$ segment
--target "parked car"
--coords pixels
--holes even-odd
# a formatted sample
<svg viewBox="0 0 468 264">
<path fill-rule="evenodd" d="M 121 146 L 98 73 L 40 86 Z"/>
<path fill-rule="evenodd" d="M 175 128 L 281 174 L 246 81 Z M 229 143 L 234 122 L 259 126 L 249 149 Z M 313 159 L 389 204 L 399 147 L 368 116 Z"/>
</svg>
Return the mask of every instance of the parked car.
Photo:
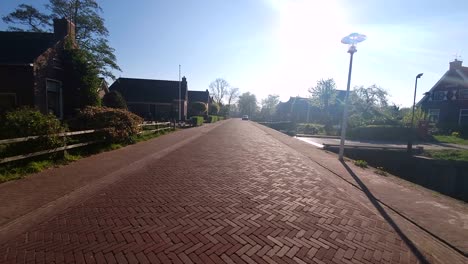
<svg viewBox="0 0 468 264">
<path fill-rule="evenodd" d="M 249 116 L 247 115 L 243 115 L 242 118 L 242 120 L 249 120 Z"/>
</svg>

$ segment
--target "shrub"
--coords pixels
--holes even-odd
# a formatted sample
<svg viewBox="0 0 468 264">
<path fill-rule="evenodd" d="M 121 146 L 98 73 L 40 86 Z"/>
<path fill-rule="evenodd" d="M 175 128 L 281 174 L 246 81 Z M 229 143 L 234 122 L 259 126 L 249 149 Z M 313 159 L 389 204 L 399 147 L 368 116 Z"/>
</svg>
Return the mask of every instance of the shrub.
<svg viewBox="0 0 468 264">
<path fill-rule="evenodd" d="M 80 130 L 85 129 L 102 129 L 107 141 L 114 143 L 125 142 L 132 142 L 132 136 L 136 135 L 140 130 L 139 124 L 143 122 L 142 118 L 126 110 L 103 107 L 87 107 L 81 110 L 80 110 L 77 116 L 71 123 L 74 129 Z"/>
<path fill-rule="evenodd" d="M 223 116 L 218 116 L 218 121 L 221 121 L 225 119 Z"/>
<path fill-rule="evenodd" d="M 210 115 L 208 117 L 208 123 L 213 123 L 217 122 L 219 118 L 218 116 Z"/>
<path fill-rule="evenodd" d="M 196 115 L 202 115 L 206 114 L 207 108 L 207 104 L 206 104 L 202 102 L 197 101 L 195 102 L 190 103 L 189 109 L 191 114 Z"/>
<path fill-rule="evenodd" d="M 456 137 L 460 137 L 460 133 L 458 132 L 453 132 L 452 131 L 451 136 Z"/>
<path fill-rule="evenodd" d="M 306 123 L 302 123 L 297 125 L 297 133 L 300 134 L 309 134 L 313 135 L 318 134 L 325 134 L 325 126 L 320 124 Z"/>
<path fill-rule="evenodd" d="M 211 103 L 213 104 L 210 104 L 209 109 L 209 114 L 212 115 L 217 115 L 219 112 L 220 108 L 219 104 L 215 103 Z"/>
<path fill-rule="evenodd" d="M 112 91 L 104 95 L 102 102 L 104 104 L 103 105 L 107 107 L 119 109 L 123 109 L 128 110 L 127 105 L 125 100 L 119 91 Z"/>
<path fill-rule="evenodd" d="M 197 126 L 202 126 L 204 121 L 204 120 L 203 116 L 193 116 L 192 118 L 191 116 L 192 125 Z"/>
<path fill-rule="evenodd" d="M 58 119 L 52 114 L 45 115 L 39 112 L 38 110 L 30 108 L 20 108 L 8 112 L 3 116 L 1 118 L 0 122 L 2 125 L 0 128 L 0 138 L 15 138 L 31 136 L 41 136 L 39 138 L 17 143 L 5 145 L 5 146 L 2 152 L 3 157 L 29 153 L 53 148 L 61 146 L 63 142 L 61 138 L 55 135 L 64 131 L 65 130 Z"/>
<path fill-rule="evenodd" d="M 355 165 L 362 168 L 367 168 L 368 166 L 367 162 L 363 160 L 356 160 L 354 161 L 354 165 Z"/>
<path fill-rule="evenodd" d="M 389 126 L 366 126 L 364 127 L 360 127 L 354 128 L 348 131 L 348 136 L 353 139 L 378 140 L 405 140 L 409 139 L 410 135 L 410 129 L 405 127 Z M 417 130 L 413 129 L 411 133 L 413 133 L 413 138 L 417 138 Z"/>
</svg>

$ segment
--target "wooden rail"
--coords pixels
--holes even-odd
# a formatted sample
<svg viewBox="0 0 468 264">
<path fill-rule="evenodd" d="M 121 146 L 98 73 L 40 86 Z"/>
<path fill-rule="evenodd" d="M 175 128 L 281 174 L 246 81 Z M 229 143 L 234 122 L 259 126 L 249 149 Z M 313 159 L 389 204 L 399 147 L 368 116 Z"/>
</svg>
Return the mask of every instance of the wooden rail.
<svg viewBox="0 0 468 264">
<path fill-rule="evenodd" d="M 66 139 L 64 139 L 64 146 L 46 150 L 20 155 L 0 159 L 0 164 L 29 158 L 33 157 L 67 150 L 90 145 L 102 142 L 105 140 L 97 140 L 70 145 L 66 145 Z M 30 140 L 37 139 L 41 137 L 69 137 L 79 135 L 90 134 L 102 131 L 102 129 L 98 130 L 88 130 L 68 132 L 58 133 L 59 134 L 45 135 L 30 136 L 26 137 L 6 139 L 0 140 L 0 145 L 10 144 L 15 143 L 24 142 Z M 148 123 L 140 124 L 139 127 L 154 126 L 156 127 L 156 129 L 146 130 L 139 132 L 139 134 L 146 132 L 155 132 L 164 130 L 171 129 L 171 122 L 161 122 L 159 123 Z"/>
</svg>

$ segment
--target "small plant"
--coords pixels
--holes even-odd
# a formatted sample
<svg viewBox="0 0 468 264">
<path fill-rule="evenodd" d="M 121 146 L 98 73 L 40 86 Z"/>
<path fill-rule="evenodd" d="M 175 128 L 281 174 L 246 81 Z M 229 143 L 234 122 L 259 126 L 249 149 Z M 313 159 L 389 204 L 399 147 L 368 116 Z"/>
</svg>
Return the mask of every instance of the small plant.
<svg viewBox="0 0 468 264">
<path fill-rule="evenodd" d="M 354 166 L 355 165 L 362 168 L 366 168 L 368 167 L 368 163 L 366 161 L 362 160 L 355 160 L 354 162 Z"/>
<path fill-rule="evenodd" d="M 460 136 L 460 132 L 452 132 L 451 135 L 453 137 L 455 137 L 459 138 Z"/>
<path fill-rule="evenodd" d="M 383 176 L 387 176 L 387 172 L 385 171 L 383 167 L 377 167 L 377 168 L 374 172 L 379 175 Z"/>
</svg>

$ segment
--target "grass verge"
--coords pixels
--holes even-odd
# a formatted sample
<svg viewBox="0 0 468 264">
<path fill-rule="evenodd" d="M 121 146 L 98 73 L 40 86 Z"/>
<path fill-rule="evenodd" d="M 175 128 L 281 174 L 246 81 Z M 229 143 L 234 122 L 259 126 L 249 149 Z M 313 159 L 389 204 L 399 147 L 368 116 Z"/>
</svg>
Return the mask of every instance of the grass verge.
<svg viewBox="0 0 468 264">
<path fill-rule="evenodd" d="M 41 156 L 15 162 L 0 165 L 0 183 L 2 183 L 23 178 L 29 174 L 36 173 L 53 167 L 57 167 L 71 163 L 85 157 L 104 152 L 115 150 L 126 146 L 132 144 L 149 140 L 171 132 L 174 130 L 164 130 L 157 133 L 147 132 L 143 132 L 142 134 L 133 137 L 131 143 L 113 144 L 103 143 L 92 145 L 86 147 L 69 150 L 65 155 L 62 153 L 57 153 L 51 156 Z"/>
<path fill-rule="evenodd" d="M 468 145 L 468 140 L 459 137 L 444 135 L 435 135 L 433 136 L 438 142 L 443 143 L 448 143 L 464 145 Z"/>
<path fill-rule="evenodd" d="M 467 161 L 468 161 L 468 150 L 459 150 L 445 149 L 443 150 L 425 150 L 423 154 L 423 155 L 434 159 L 443 160 Z"/>
</svg>

